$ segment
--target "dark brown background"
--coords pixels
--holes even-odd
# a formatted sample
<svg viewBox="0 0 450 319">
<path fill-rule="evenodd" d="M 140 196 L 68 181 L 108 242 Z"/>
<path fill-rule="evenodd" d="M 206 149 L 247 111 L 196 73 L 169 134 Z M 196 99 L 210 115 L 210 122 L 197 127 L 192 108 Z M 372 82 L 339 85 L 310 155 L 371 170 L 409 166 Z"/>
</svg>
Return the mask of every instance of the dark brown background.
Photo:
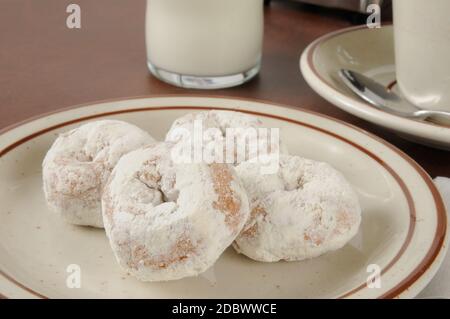
<svg viewBox="0 0 450 319">
<path fill-rule="evenodd" d="M 450 153 L 429 148 L 404 141 L 395 135 L 340 110 L 324 100 L 311 90 L 302 77 L 298 65 L 300 54 L 309 43 L 321 35 L 350 25 L 354 18 L 351 14 L 292 3 L 273 2 L 266 10 L 264 55 L 261 73 L 256 79 L 242 86 L 230 89 L 204 92 L 181 89 L 161 83 L 150 75 L 147 70 L 144 38 L 145 0 L 126 1 L 122 0 L 0 0 L 0 129 L 21 120 L 49 111 L 77 104 L 106 99 L 143 95 L 177 93 L 195 93 L 257 98 L 309 109 L 335 117 L 359 126 L 386 139 L 404 151 L 417 161 L 434 177 L 438 175 L 450 176 Z M 66 8 L 69 3 L 80 4 L 82 12 L 82 28 L 78 30 L 66 28 Z"/>
</svg>

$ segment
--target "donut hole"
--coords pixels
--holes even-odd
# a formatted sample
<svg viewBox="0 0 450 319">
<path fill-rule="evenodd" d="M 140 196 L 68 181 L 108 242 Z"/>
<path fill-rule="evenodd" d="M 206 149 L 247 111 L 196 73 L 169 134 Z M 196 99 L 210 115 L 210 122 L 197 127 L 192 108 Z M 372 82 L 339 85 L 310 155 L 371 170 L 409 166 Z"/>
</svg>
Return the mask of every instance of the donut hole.
<svg viewBox="0 0 450 319">
<path fill-rule="evenodd" d="M 175 174 L 172 170 L 171 172 L 167 174 L 163 174 L 161 179 L 160 182 L 160 191 L 162 192 L 164 201 L 167 202 L 178 202 L 179 194 L 179 190 L 176 186 L 176 176 Z"/>
<path fill-rule="evenodd" d="M 151 187 L 144 182 L 138 179 L 137 180 L 145 189 L 136 193 L 136 197 L 135 197 L 139 203 L 145 204 L 149 204 L 158 205 L 164 202 L 163 194 L 157 189 Z"/>
<path fill-rule="evenodd" d="M 303 190 L 307 182 L 307 181 L 304 176 L 299 176 L 299 177 L 294 179 L 288 180 L 284 180 L 284 190 L 288 192 L 294 191 Z"/>
<path fill-rule="evenodd" d="M 142 197 L 143 203 L 152 203 L 156 205 L 173 202 L 174 203 L 178 202 L 179 191 L 175 186 L 175 175 L 171 172 L 164 172 L 166 168 L 158 166 L 155 161 L 147 161 L 141 170 L 136 173 L 136 180 L 146 187 L 146 191 L 141 195 Z"/>
<path fill-rule="evenodd" d="M 93 156 L 89 155 L 87 155 L 85 161 L 83 162 L 93 162 L 94 160 Z"/>
</svg>

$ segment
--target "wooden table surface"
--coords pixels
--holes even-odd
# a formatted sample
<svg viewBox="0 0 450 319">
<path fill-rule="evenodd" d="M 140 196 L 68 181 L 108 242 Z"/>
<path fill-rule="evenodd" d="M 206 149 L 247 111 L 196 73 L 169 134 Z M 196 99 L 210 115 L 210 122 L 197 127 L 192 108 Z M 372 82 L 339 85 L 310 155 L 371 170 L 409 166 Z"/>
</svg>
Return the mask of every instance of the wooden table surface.
<svg viewBox="0 0 450 319">
<path fill-rule="evenodd" d="M 144 38 L 145 0 L 69 0 L 1 0 L 0 5 L 0 129 L 17 122 L 42 113 L 78 104 L 99 100 L 142 95 L 195 93 L 256 98 L 313 110 L 351 123 L 382 137 L 407 153 L 427 170 L 431 176 L 450 176 L 450 152 L 440 151 L 408 142 L 385 130 L 344 112 L 324 100 L 311 89 L 302 77 L 298 66 L 300 54 L 311 41 L 324 34 L 351 25 L 349 16 L 341 12 L 320 9 L 294 3 L 272 3 L 265 11 L 265 38 L 263 64 L 260 75 L 251 82 L 236 88 L 206 92 L 181 89 L 164 84 L 150 75 L 147 70 Z M 78 3 L 81 7 L 82 29 L 68 29 L 65 22 L 67 17 L 66 8 L 69 3 Z"/>
</svg>

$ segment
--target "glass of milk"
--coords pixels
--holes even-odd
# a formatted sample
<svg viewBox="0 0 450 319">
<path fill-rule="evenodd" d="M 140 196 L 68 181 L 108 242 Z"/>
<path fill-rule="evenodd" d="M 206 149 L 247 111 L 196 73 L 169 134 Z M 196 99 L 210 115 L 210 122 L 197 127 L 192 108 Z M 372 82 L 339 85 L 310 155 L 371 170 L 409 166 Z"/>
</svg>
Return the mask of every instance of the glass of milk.
<svg viewBox="0 0 450 319">
<path fill-rule="evenodd" d="M 450 111 L 450 0 L 442 0 L 425 1 L 420 0 L 394 0 L 393 4 L 394 14 L 394 31 L 396 66 L 397 79 L 399 87 L 406 99 L 420 108 L 433 110 Z"/>
<path fill-rule="evenodd" d="M 239 85 L 249 80 L 258 74 L 260 68 L 263 37 L 263 0 L 147 0 L 146 19 L 146 38 L 148 67 L 152 74 L 161 80 L 174 85 L 187 88 L 208 89 L 224 88 Z"/>
</svg>

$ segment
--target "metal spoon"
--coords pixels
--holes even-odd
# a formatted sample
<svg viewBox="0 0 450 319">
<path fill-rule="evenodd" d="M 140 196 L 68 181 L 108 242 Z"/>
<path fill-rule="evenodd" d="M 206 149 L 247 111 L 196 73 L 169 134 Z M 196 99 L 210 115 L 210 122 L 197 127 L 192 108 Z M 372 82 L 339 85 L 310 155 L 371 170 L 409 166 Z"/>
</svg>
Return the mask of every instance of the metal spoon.
<svg viewBox="0 0 450 319">
<path fill-rule="evenodd" d="M 344 83 L 356 94 L 365 101 L 384 111 L 403 117 L 424 120 L 428 118 L 432 118 L 439 121 L 450 123 L 450 112 L 427 110 L 420 109 L 407 101 L 377 82 L 357 72 L 349 70 L 343 69 L 339 71 L 339 75 Z"/>
</svg>

